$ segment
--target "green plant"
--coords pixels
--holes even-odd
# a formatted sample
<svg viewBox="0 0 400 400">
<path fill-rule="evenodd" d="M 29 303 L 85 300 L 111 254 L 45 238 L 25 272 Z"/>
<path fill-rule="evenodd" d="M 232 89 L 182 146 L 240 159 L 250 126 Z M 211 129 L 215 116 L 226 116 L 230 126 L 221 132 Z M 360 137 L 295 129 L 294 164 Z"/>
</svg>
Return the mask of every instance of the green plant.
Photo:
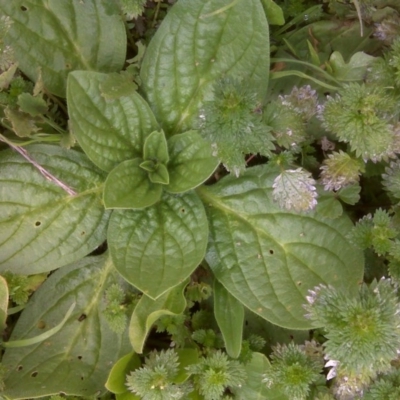
<svg viewBox="0 0 400 400">
<path fill-rule="evenodd" d="M 400 41 L 396 23 L 400 13 L 399 6 L 390 1 L 340 1 L 204 0 L 179 0 L 174 2 L 131 0 L 94 0 L 59 2 L 40 0 L 0 0 L 0 147 L 0 273 L 0 321 L 4 331 L 2 366 L 2 397 L 16 399 L 59 395 L 127 399 L 311 399 L 382 398 L 395 395 L 400 334 L 398 327 L 400 261 L 399 186 L 399 77 Z"/>
</svg>

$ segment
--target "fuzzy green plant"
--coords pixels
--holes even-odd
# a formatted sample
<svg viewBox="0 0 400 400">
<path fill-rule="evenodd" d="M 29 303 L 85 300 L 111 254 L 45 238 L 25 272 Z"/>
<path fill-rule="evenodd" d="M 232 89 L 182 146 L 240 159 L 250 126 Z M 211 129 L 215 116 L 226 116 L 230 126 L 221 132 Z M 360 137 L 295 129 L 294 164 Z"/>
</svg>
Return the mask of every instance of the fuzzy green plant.
<svg viewBox="0 0 400 400">
<path fill-rule="evenodd" d="M 385 255 L 390 251 L 394 251 L 394 244 L 393 240 L 398 234 L 392 221 L 392 215 L 390 215 L 388 211 L 381 209 L 377 209 L 373 217 L 370 213 L 357 222 L 348 236 L 351 241 L 358 246 L 363 249 L 371 247 L 379 255 Z"/>
<path fill-rule="evenodd" d="M 269 157 L 274 147 L 272 143 L 273 138 L 269 127 L 263 123 L 260 101 L 246 82 L 233 78 L 227 77 L 218 80 L 214 86 L 214 99 L 205 102 L 199 118 L 199 126 L 202 136 L 210 142 L 215 156 L 224 164 L 226 168 L 237 176 L 245 170 L 245 165 L 244 154 L 260 154 Z"/>
<path fill-rule="evenodd" d="M 271 367 L 264 375 L 263 381 L 267 387 L 280 389 L 287 397 L 293 400 L 305 400 L 310 392 L 310 386 L 319 380 L 323 365 L 320 360 L 311 358 L 302 347 L 291 342 L 287 345 L 278 345 L 273 348 L 273 352 L 271 356 Z"/>
<path fill-rule="evenodd" d="M 126 385 L 131 392 L 138 395 L 144 400 L 157 400 L 186 399 L 188 394 L 193 390 L 189 383 L 176 384 L 172 381 L 177 377 L 179 365 L 178 357 L 175 351 L 170 349 L 165 351 L 157 352 L 153 352 L 146 358 L 145 363 L 142 367 L 133 371 L 127 376 Z"/>
<path fill-rule="evenodd" d="M 217 400 L 221 399 L 224 393 L 227 388 L 240 388 L 246 381 L 246 373 L 243 366 L 237 361 L 229 359 L 227 355 L 220 351 L 215 351 L 215 352 L 204 358 L 198 364 L 190 365 L 187 369 L 190 374 L 192 374 L 195 387 L 196 387 L 205 400 Z"/>
<path fill-rule="evenodd" d="M 394 98 L 386 93 L 385 89 L 379 86 L 351 83 L 340 90 L 338 95 L 334 97 L 329 97 L 325 105 L 322 113 L 323 125 L 327 130 L 335 134 L 340 141 L 349 143 L 351 150 L 354 151 L 357 157 L 361 157 L 365 160 L 369 160 L 376 162 L 394 155 L 399 150 L 394 145 L 397 139 L 394 133 L 392 118 L 394 118 L 396 111 Z"/>
<path fill-rule="evenodd" d="M 324 326 L 327 340 L 324 344 L 326 362 L 325 367 L 331 367 L 327 377 L 328 381 L 335 377 L 335 390 L 339 396 L 348 394 L 359 395 L 369 383 L 381 373 L 388 372 L 391 368 L 391 361 L 395 359 L 400 348 L 400 309 L 396 289 L 388 279 L 383 279 L 378 282 L 374 281 L 369 287 L 365 284 L 361 286 L 357 297 L 349 298 L 346 294 L 336 290 L 332 287 L 321 285 L 309 291 L 308 303 L 305 307 L 308 312 L 307 316 L 318 326 Z"/>
</svg>

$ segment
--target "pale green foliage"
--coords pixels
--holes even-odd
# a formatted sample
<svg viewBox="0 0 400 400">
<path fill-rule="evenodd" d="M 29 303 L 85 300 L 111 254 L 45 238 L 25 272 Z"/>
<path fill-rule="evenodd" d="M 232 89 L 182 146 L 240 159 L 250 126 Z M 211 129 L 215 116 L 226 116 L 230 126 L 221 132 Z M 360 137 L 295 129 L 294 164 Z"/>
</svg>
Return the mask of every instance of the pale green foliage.
<svg viewBox="0 0 400 400">
<path fill-rule="evenodd" d="M 280 207 L 287 210 L 306 211 L 314 209 L 317 204 L 317 194 L 315 185 L 316 183 L 309 172 L 306 171 L 301 168 L 294 170 L 285 170 L 275 178 L 273 185 L 273 197 Z"/>
<path fill-rule="evenodd" d="M 305 400 L 309 394 L 310 386 L 319 379 L 322 368 L 321 362 L 315 361 L 307 355 L 303 348 L 293 343 L 286 345 L 278 345 L 273 348 L 273 353 L 271 356 L 271 366 L 264 375 L 263 382 L 270 388 L 279 388 L 286 396 L 292 400 Z"/>
<path fill-rule="evenodd" d="M 177 353 L 173 350 L 165 350 L 167 351 L 153 352 L 146 358 L 144 366 L 131 372 L 127 377 L 127 386 L 130 391 L 140 396 L 144 400 L 162 400 L 185 399 L 187 395 L 192 389 L 189 383 L 177 384 L 173 383 L 178 373 L 179 363 Z"/>
<path fill-rule="evenodd" d="M 126 20 L 131 20 L 135 18 L 136 18 L 143 13 L 145 5 L 147 1 L 148 0 L 118 0 L 121 8 L 122 13 L 125 15 Z"/>
<path fill-rule="evenodd" d="M 188 372 L 192 374 L 195 386 L 204 397 L 205 400 L 219 400 L 221 399 L 226 388 L 230 387 L 235 388 L 239 387 L 246 382 L 246 374 L 244 368 L 239 362 L 229 359 L 228 356 L 220 351 L 217 351 L 207 357 L 202 359 L 200 363 L 187 367 Z"/>
<path fill-rule="evenodd" d="M 121 286 L 117 284 L 112 284 L 105 292 L 105 297 L 106 307 L 103 314 L 107 321 L 111 329 L 117 333 L 121 333 L 125 330 L 127 323 L 127 317 L 125 311 L 125 307 L 123 304 L 125 300 L 125 294 Z"/>
<path fill-rule="evenodd" d="M 18 305 L 22 305 L 27 303 L 29 296 L 30 292 L 29 287 L 29 280 L 27 276 L 21 275 L 16 275 L 6 271 L 3 275 L 7 282 L 9 294 L 11 300 Z"/>
<path fill-rule="evenodd" d="M 308 303 L 305 307 L 308 312 L 307 317 L 314 321 L 316 326 L 323 326 L 327 332 L 325 336 L 328 340 L 324 344 L 325 351 L 326 367 L 333 367 L 328 376 L 328 380 L 336 376 L 337 393 L 359 393 L 362 389 L 366 385 L 379 374 L 390 370 L 391 366 L 390 362 L 397 357 L 397 351 L 400 347 L 400 325 L 399 306 L 396 291 L 389 280 L 382 279 L 378 283 L 373 282 L 369 288 L 364 284 L 360 289 L 357 298 L 350 298 L 344 293 L 323 285 L 309 291 Z"/>
<path fill-rule="evenodd" d="M 341 188 L 358 182 L 361 174 L 364 170 L 363 162 L 358 159 L 353 158 L 348 154 L 342 151 L 330 153 L 328 158 L 324 159 L 321 169 L 321 182 L 324 186 L 324 190 L 333 190 L 337 191 Z"/>
<path fill-rule="evenodd" d="M 200 132 L 211 144 L 214 154 L 225 166 L 228 170 L 234 172 L 238 176 L 245 168 L 244 154 L 259 154 L 267 156 L 271 155 L 271 151 L 274 147 L 271 141 L 273 138 L 269 132 L 269 127 L 263 124 L 259 100 L 252 91 L 247 82 L 229 78 L 223 78 L 214 85 L 214 100 L 205 102 L 200 115 Z"/>
<path fill-rule="evenodd" d="M 395 112 L 395 103 L 393 98 L 386 93 L 384 88 L 380 87 L 362 84 L 353 83 L 345 86 L 336 97 L 330 97 L 326 103 L 323 113 L 323 126 L 328 130 L 334 133 L 340 141 L 347 142 L 358 157 L 376 162 L 391 156 L 399 150 L 395 145 L 395 138 L 391 121 Z"/>
</svg>

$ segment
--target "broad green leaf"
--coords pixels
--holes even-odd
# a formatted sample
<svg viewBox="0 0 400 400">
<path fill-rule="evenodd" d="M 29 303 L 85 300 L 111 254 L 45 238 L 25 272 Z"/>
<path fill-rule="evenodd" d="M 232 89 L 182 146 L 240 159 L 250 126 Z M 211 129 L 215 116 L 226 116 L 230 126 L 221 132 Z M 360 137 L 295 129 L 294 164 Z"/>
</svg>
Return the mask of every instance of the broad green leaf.
<svg viewBox="0 0 400 400">
<path fill-rule="evenodd" d="M 118 335 L 112 331 L 102 313 L 106 306 L 104 292 L 110 285 L 116 283 L 118 278 L 109 256 L 105 255 L 87 258 L 58 270 L 47 279 L 35 293 L 18 320 L 10 340 L 21 340 L 34 337 L 59 323 L 72 303 L 76 303 L 75 309 L 60 331 L 45 341 L 27 347 L 6 349 L 2 362 L 8 371 L 4 381 L 6 389 L 2 394 L 8 398 L 16 399 L 42 397 L 62 392 L 67 395 L 86 396 L 100 396 L 105 393 L 104 385 L 111 367 L 122 355 L 127 353 L 130 347 L 125 335 Z"/>
<path fill-rule="evenodd" d="M 203 139 L 196 131 L 189 131 L 181 134 L 175 135 L 168 140 L 168 144 L 170 159 L 168 166 L 168 170 L 170 178 L 170 183 L 166 190 L 172 193 L 181 193 L 192 189 L 198 186 L 206 180 L 214 171 L 218 165 L 218 159 L 212 155 L 210 144 Z"/>
<path fill-rule="evenodd" d="M 267 389 L 266 384 L 262 382 L 263 376 L 270 366 L 270 364 L 266 356 L 260 353 L 253 353 L 251 361 L 245 365 L 246 374 L 247 374 L 246 384 L 239 389 L 235 389 L 235 399 L 240 400 L 291 400 L 286 398 L 282 393 L 276 390 Z"/>
<path fill-rule="evenodd" d="M 285 23 L 284 16 L 282 9 L 272 0 L 261 0 L 261 2 L 268 20 L 269 24 L 274 25 L 282 25 Z"/>
<path fill-rule="evenodd" d="M 6 281 L 1 275 L 0 277 L 0 332 L 3 332 L 6 326 L 7 313 L 8 307 L 9 295 L 8 286 Z"/>
<path fill-rule="evenodd" d="M 146 139 L 144 144 L 143 155 L 144 160 L 153 160 L 164 164 L 168 163 L 169 159 L 168 150 L 166 139 L 163 131 L 153 131 Z"/>
<path fill-rule="evenodd" d="M 148 172 L 140 167 L 142 161 L 139 157 L 135 159 L 122 162 L 109 173 L 106 180 L 104 190 L 104 203 L 106 208 L 123 209 L 143 208 L 152 205 L 160 200 L 162 192 L 162 186 L 151 182 L 148 176 Z"/>
<path fill-rule="evenodd" d="M 226 350 L 229 356 L 233 358 L 239 357 L 242 346 L 242 340 L 244 317 L 244 309 L 242 303 L 235 298 L 226 290 L 222 284 L 215 280 L 213 293 L 214 295 L 214 314 L 219 328 L 220 328 L 224 341 Z"/>
<path fill-rule="evenodd" d="M 117 165 L 123 161 L 143 156 L 142 152 L 145 139 L 150 133 L 157 129 L 158 125 L 148 105 L 139 94 L 135 92 L 130 95 L 117 98 L 113 100 L 106 100 L 101 90 L 102 85 L 109 79 L 109 75 L 95 72 L 77 71 L 69 74 L 67 86 L 67 100 L 71 126 L 74 134 L 83 150 L 94 163 L 102 169 L 109 172 Z"/>
<path fill-rule="evenodd" d="M 11 45 L 13 49 L 20 68 L 28 77 L 34 81 L 38 79 L 40 67 L 46 88 L 51 92 L 61 97 L 65 97 L 67 75 L 72 70 L 91 70 L 105 72 L 119 71 L 122 67 L 125 60 L 126 46 L 126 32 L 116 4 L 107 0 L 72 0 L 68 1 L 48 0 L 14 0 L 0 2 L 0 9 L 1 13 L 9 16 L 13 22 L 6 37 L 6 43 Z"/>
<path fill-rule="evenodd" d="M 15 274 L 31 275 L 52 270 L 80 259 L 94 250 L 105 240 L 109 212 L 105 211 L 101 200 L 103 173 L 92 164 L 83 153 L 72 150 L 64 150 L 57 146 L 45 145 L 32 145 L 25 148 L 31 158 L 52 175 L 76 193 L 72 196 L 56 183 L 46 178 L 29 161 L 12 151 L 8 150 L 1 153 L 0 160 L 0 271 L 8 270 Z"/>
<path fill-rule="evenodd" d="M 42 342 L 48 339 L 55 334 L 60 331 L 67 321 L 71 315 L 75 307 L 76 303 L 74 302 L 67 311 L 67 312 L 61 322 L 54 327 L 41 334 L 38 335 L 31 338 L 18 340 L 13 340 L 1 343 L 1 346 L 5 348 L 14 348 L 30 346 L 34 344 Z"/>
<path fill-rule="evenodd" d="M 139 357 L 136 353 L 132 352 L 121 358 L 115 363 L 110 372 L 105 386 L 109 391 L 115 394 L 121 394 L 127 391 L 126 382 L 126 375 L 130 372 L 140 367 L 141 365 L 141 361 Z"/>
<path fill-rule="evenodd" d="M 185 280 L 184 282 L 164 293 L 155 300 L 145 295 L 142 296 L 142 297 L 136 306 L 131 318 L 129 329 L 129 337 L 133 348 L 135 352 L 141 354 L 147 337 L 153 325 L 161 316 L 168 315 L 177 315 L 183 313 L 186 307 L 186 300 L 184 294 L 185 288 L 189 281 Z"/>
<path fill-rule="evenodd" d="M 216 81 L 226 75 L 245 80 L 251 86 L 261 99 L 265 98 L 268 83 L 269 67 L 269 42 L 268 23 L 263 9 L 259 0 L 234 1 L 218 0 L 180 0 L 172 7 L 150 43 L 144 57 L 141 70 L 142 87 L 152 108 L 167 134 L 182 132 L 191 128 L 198 122 L 202 101 L 212 98 L 213 85 Z"/>
<path fill-rule="evenodd" d="M 108 245 L 116 268 L 126 280 L 150 297 L 154 299 L 185 280 L 194 270 L 204 257 L 206 249 L 208 236 L 208 226 L 203 204 L 195 193 L 187 193 L 180 196 L 164 193 L 160 202 L 143 210 L 115 210 L 111 217 L 108 232 Z"/>
<path fill-rule="evenodd" d="M 299 214 L 282 210 L 272 201 L 272 186 L 276 173 L 266 166 L 250 168 L 241 178 L 226 177 L 213 186 L 197 188 L 198 193 L 204 202 L 210 223 L 210 244 L 206 258 L 216 277 L 230 293 L 251 310 L 274 324 L 292 329 L 309 329 L 312 325 L 304 316 L 303 304 L 308 290 L 320 284 L 331 285 L 344 291 L 350 296 L 356 294 L 363 274 L 363 254 L 349 243 L 346 236 L 352 226 L 351 220 L 344 216 L 334 220 L 321 218 L 311 212 Z"/>
<path fill-rule="evenodd" d="M 100 84 L 100 89 L 101 93 L 106 100 L 113 100 L 122 97 L 131 95 L 136 91 L 138 87 L 132 80 L 129 76 L 117 73 L 110 73 L 105 81 Z"/>
</svg>

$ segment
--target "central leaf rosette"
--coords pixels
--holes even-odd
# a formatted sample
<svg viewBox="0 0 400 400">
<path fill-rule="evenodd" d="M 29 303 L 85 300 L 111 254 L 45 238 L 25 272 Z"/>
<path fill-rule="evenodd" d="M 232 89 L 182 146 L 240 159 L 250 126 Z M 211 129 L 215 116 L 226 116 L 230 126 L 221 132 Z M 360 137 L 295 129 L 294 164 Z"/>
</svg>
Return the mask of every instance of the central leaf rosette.
<svg viewBox="0 0 400 400">
<path fill-rule="evenodd" d="M 211 155 L 207 145 L 195 131 L 190 131 L 173 137 L 167 142 L 164 131 L 153 131 L 144 141 L 142 157 L 124 161 L 117 165 L 109 174 L 105 182 L 104 195 L 104 203 L 106 208 L 123 209 L 138 209 L 151 206 L 159 201 L 164 190 L 170 193 L 183 193 L 199 185 L 212 173 L 216 166 L 216 160 Z M 190 175 L 184 173 L 187 165 L 196 160 L 191 159 L 193 151 L 189 148 L 195 149 L 198 160 L 195 171 Z"/>
</svg>

